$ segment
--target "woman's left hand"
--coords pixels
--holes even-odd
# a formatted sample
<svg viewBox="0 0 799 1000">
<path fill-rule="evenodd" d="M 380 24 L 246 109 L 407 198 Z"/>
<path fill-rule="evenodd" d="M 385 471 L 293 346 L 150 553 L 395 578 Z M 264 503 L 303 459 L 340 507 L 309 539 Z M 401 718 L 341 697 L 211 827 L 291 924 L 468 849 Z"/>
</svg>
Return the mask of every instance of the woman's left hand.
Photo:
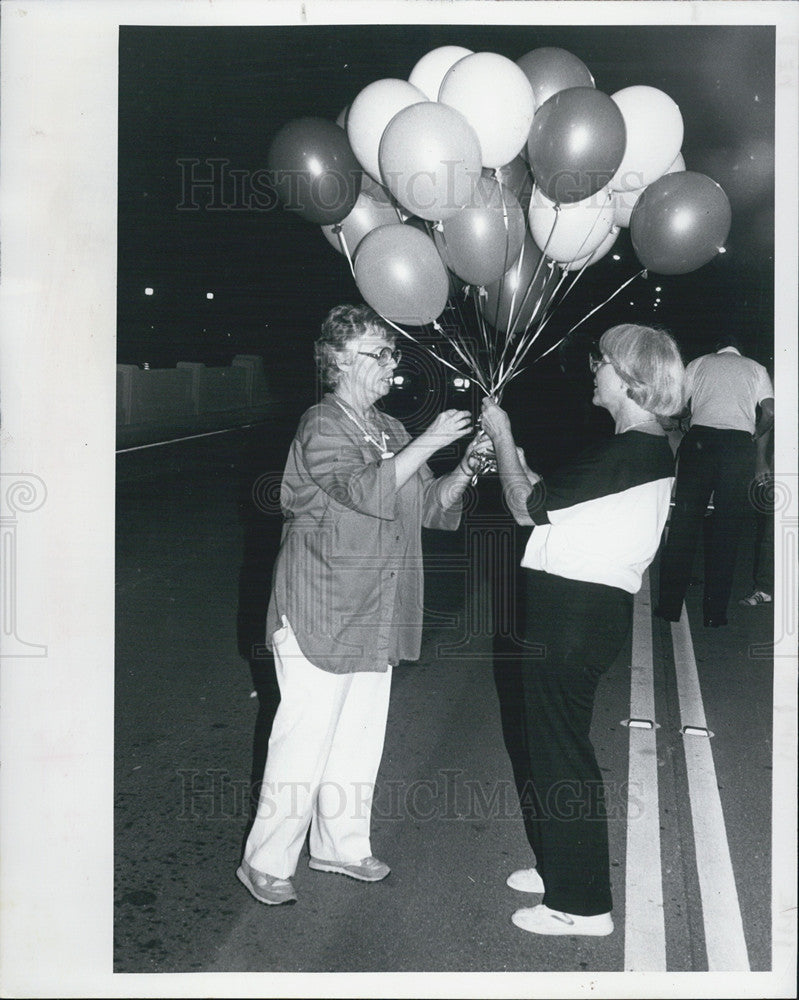
<svg viewBox="0 0 799 1000">
<path fill-rule="evenodd" d="M 478 475 L 497 470 L 492 440 L 484 431 L 479 430 L 469 443 L 462 458 L 462 467 L 471 474 Z"/>
</svg>

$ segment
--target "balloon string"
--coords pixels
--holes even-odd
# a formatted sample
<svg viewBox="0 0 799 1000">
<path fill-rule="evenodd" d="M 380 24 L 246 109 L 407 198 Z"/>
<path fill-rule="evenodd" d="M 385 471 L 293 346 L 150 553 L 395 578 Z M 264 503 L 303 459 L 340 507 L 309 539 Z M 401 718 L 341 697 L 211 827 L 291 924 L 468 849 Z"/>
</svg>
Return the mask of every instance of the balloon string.
<svg viewBox="0 0 799 1000">
<path fill-rule="evenodd" d="M 528 300 L 530 293 L 536 282 L 545 258 L 548 247 L 553 235 L 558 219 L 559 205 L 556 208 L 556 217 L 554 221 L 544 247 L 540 252 L 540 256 L 521 303 L 517 314 L 513 316 L 513 301 L 511 304 L 511 319 L 508 327 L 509 339 L 512 340 L 514 335 L 512 331 Z M 522 256 L 524 251 L 524 244 L 522 250 Z"/>
<path fill-rule="evenodd" d="M 433 328 L 446 339 L 453 347 L 470 370 L 470 376 L 487 395 L 488 391 L 485 386 L 486 380 L 476 361 L 464 347 L 448 336 L 436 319 L 432 324 Z M 441 362 L 461 376 L 465 375 L 457 367 L 442 357 L 431 348 L 426 348 L 429 352 Z"/>
<path fill-rule="evenodd" d="M 589 265 L 594 252 L 586 258 L 585 262 L 574 275 L 574 277 L 571 283 L 565 291 L 558 304 L 561 305 L 566 299 L 574 288 L 577 282 Z M 561 280 L 561 283 L 565 278 L 569 272 L 564 269 Z M 573 260 L 580 259 L 575 257 Z"/>
<path fill-rule="evenodd" d="M 466 364 L 471 367 L 476 381 L 484 382 L 488 381 L 476 356 L 472 354 L 460 333 L 460 328 L 457 336 L 449 336 L 439 327 L 444 336 Z M 491 366 L 490 357 L 491 345 L 484 324 L 479 326 L 485 348 L 488 355 L 489 371 Z M 442 226 L 439 230 L 444 253 L 442 257 L 446 267 L 449 255 L 446 237 Z M 457 306 L 461 321 L 461 325 L 465 329 L 467 325 L 458 302 Z"/>
<path fill-rule="evenodd" d="M 591 236 L 599 220 L 602 210 L 607 207 L 612 201 L 612 195 L 610 191 L 608 191 L 606 205 L 601 206 L 595 217 L 591 227 L 578 248 L 573 260 L 579 259 L 581 255 L 580 252 Z"/>
<path fill-rule="evenodd" d="M 445 267 L 452 270 L 449 264 L 450 257 L 446 234 L 442 224 L 438 231 L 441 235 L 441 244 L 443 251 L 441 255 Z M 462 327 L 466 329 L 466 321 L 456 296 L 455 300 Z M 488 338 L 483 328 L 482 333 L 486 348 L 488 351 Z M 447 336 L 447 340 L 454 346 L 454 341 Z M 473 361 L 474 365 L 477 366 L 477 362 Z M 447 280 L 450 280 L 448 275 Z"/>
<path fill-rule="evenodd" d="M 507 368 L 502 373 L 500 384 L 503 388 L 510 381 L 519 374 L 518 366 L 527 354 L 538 338 L 554 312 L 554 305 L 550 308 L 546 315 L 542 316 L 539 325 L 531 337 L 527 337 L 533 320 L 543 297 L 542 293 L 513 356 Z M 560 206 L 555 205 L 555 218 L 545 245 L 534 276 L 528 291 L 528 295 L 545 255 L 552 238 L 559 218 Z M 592 251 L 558 304 L 562 303 L 571 291 L 586 267 L 590 262 Z M 586 243 L 597 224 L 600 213 L 597 213 L 590 230 L 586 235 L 573 259 L 579 259 L 579 251 Z M 550 300 L 551 303 L 556 296 L 568 273 L 564 271 L 559 280 Z M 612 296 L 585 317 L 585 319 L 609 301 Z M 526 295 L 520 307 L 520 313 L 526 301 Z M 623 290 L 619 288 L 614 295 Z"/>
<path fill-rule="evenodd" d="M 428 220 L 423 220 L 427 234 L 434 243 L 447 271 L 450 272 L 451 268 L 448 262 L 449 257 L 446 238 L 441 223 L 435 224 Z M 461 326 L 466 326 L 465 318 L 456 293 L 448 295 L 448 306 L 456 311 L 460 320 Z M 441 236 L 441 246 L 435 240 L 433 232 L 437 225 Z M 449 272 L 447 276 L 450 289 L 452 290 L 453 286 Z M 454 306 L 449 304 L 454 301 Z"/>
<path fill-rule="evenodd" d="M 535 359 L 534 364 L 536 364 L 557 348 L 584 322 L 592 315 L 609 302 L 637 278 L 646 273 L 646 269 L 642 269 L 624 282 L 606 299 L 588 313 L 568 330 L 561 338 Z M 506 381 L 505 385 L 523 371 L 525 369 L 521 369 L 513 372 Z M 552 314 L 551 311 L 537 332 L 536 337 Z"/>
<path fill-rule="evenodd" d="M 447 336 L 446 332 L 436 323 L 434 323 L 434 328 L 438 329 L 456 351 L 463 361 L 469 366 L 476 377 L 476 382 L 479 378 L 480 383 L 487 381 L 480 365 L 477 357 L 473 355 L 466 341 L 460 336 L 451 338 Z"/>
<path fill-rule="evenodd" d="M 503 186 L 500 175 L 500 168 L 494 168 L 494 176 L 499 188 L 503 211 L 503 220 L 505 228 L 505 248 L 502 274 L 504 276 L 511 266 L 513 262 L 509 262 L 510 238 L 508 208 L 505 200 Z M 494 370 L 497 366 L 497 359 L 496 354 L 492 344 L 491 357 L 492 379 Z M 524 254 L 524 240 L 520 252 L 520 256 Z M 518 287 L 514 292 L 514 297 L 518 289 Z M 513 306 L 511 303 L 511 313 Z"/>
<path fill-rule="evenodd" d="M 526 303 L 530 293 L 538 277 L 541 268 L 544 262 L 549 245 L 553 237 L 557 223 L 559 218 L 560 206 L 558 205 L 553 223 L 544 246 L 540 252 L 540 256 L 524 297 L 519 308 L 519 312 L 516 316 L 512 316 L 512 322 L 509 323 L 509 339 L 513 339 L 512 331 L 518 317 L 521 313 Z M 535 191 L 535 183 L 532 190 Z"/>
<path fill-rule="evenodd" d="M 567 336 L 576 330 L 579 326 L 610 301 L 636 279 L 642 275 L 646 274 L 646 268 L 644 268 L 619 286 L 610 296 L 590 311 L 580 320 L 570 328 L 565 336 Z"/>
<path fill-rule="evenodd" d="M 495 350 L 493 342 L 489 337 L 484 315 L 480 307 L 480 301 L 481 294 L 486 294 L 484 288 L 474 287 L 472 291 L 472 299 L 476 318 L 483 342 L 486 346 L 488 370 L 488 380 L 490 383 L 493 379 L 493 372 L 495 364 Z"/>
<path fill-rule="evenodd" d="M 353 279 L 355 280 L 355 274 L 353 261 L 344 235 L 343 230 L 339 229 L 337 235 L 343 251 L 349 264 Z"/>
<path fill-rule="evenodd" d="M 517 345 L 516 350 L 507 367 L 503 372 L 497 388 L 503 388 L 520 373 L 519 366 L 538 337 L 551 316 L 554 309 L 550 309 L 550 311 L 541 316 L 534 332 L 530 335 L 530 329 L 532 325 L 532 317 Z M 537 311 L 546 292 L 546 286 L 542 291 L 540 298 L 536 304 L 535 311 Z M 563 278 L 561 277 L 551 296 L 551 301 L 557 293 Z"/>
<path fill-rule="evenodd" d="M 468 376 L 431 347 L 424 344 L 406 330 L 384 315 L 379 313 L 381 317 L 387 324 L 405 337 L 425 350 L 438 361 L 462 377 L 471 377 L 486 394 L 489 394 L 484 384 L 486 380 L 480 371 L 478 366 L 476 371 L 472 370 Z M 474 362 L 470 363 L 469 359 L 463 356 L 451 339 L 447 335 L 436 319 L 432 324 L 433 328 L 454 346 L 463 360 L 467 360 L 468 367 L 473 368 Z"/>
<path fill-rule="evenodd" d="M 546 251 L 553 236 L 558 217 L 557 213 L 544 247 L 541 251 L 540 256 L 517 313 L 509 323 L 504 347 L 501 355 L 497 373 L 498 384 L 502 385 L 507 378 L 508 373 L 512 371 L 517 363 L 519 349 L 525 342 L 525 338 L 543 301 L 549 279 L 545 283 L 520 340 L 517 344 L 516 351 L 507 368 L 505 366 L 508 351 L 515 335 L 513 331 L 516 321 L 521 314 L 537 281 L 538 276 L 546 258 Z M 511 303 L 511 312 L 514 307 Z M 522 254 L 525 250 L 523 245 Z M 536 334 L 540 331 L 540 327 Z"/>
<path fill-rule="evenodd" d="M 554 302 L 561 285 L 565 279 L 565 273 L 558 280 L 556 287 L 549 295 L 549 302 L 539 319 L 538 325 L 532 335 L 530 331 L 534 317 L 547 293 L 546 283 L 535 306 L 533 315 L 527 325 L 514 354 L 499 384 L 503 388 L 524 369 L 519 369 L 519 366 L 539 336 L 553 314 L 555 310 Z M 547 279 L 548 284 L 551 279 Z"/>
<path fill-rule="evenodd" d="M 513 331 L 517 315 L 515 311 L 515 306 L 516 298 L 518 293 L 522 267 L 525 255 L 525 245 L 523 244 L 516 262 L 516 273 L 513 291 L 511 297 L 509 308 L 508 326 L 506 332 L 506 336 L 505 347 L 509 344 L 514 335 Z"/>
</svg>

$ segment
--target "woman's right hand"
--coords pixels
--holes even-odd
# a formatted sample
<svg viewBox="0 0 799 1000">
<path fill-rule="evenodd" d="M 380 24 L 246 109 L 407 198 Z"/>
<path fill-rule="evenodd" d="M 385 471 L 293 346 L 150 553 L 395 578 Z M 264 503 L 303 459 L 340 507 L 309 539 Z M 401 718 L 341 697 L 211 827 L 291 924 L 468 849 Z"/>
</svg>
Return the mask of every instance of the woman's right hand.
<svg viewBox="0 0 799 1000">
<path fill-rule="evenodd" d="M 424 431 L 422 436 L 437 450 L 472 432 L 472 417 L 470 411 L 450 409 L 439 413 L 429 427 Z"/>
<path fill-rule="evenodd" d="M 481 426 L 495 444 L 501 438 L 512 435 L 510 421 L 506 412 L 490 397 L 486 397 L 482 403 Z"/>
</svg>

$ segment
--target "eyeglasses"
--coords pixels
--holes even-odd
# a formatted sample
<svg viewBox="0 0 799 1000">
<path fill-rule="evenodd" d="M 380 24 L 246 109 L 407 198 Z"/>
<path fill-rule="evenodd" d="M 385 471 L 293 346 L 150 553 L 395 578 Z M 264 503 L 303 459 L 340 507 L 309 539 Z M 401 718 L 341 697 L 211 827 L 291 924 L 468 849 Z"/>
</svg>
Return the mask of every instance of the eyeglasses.
<svg viewBox="0 0 799 1000">
<path fill-rule="evenodd" d="M 400 350 L 385 347 L 377 353 L 358 351 L 359 355 L 367 356 L 376 360 L 381 367 L 388 365 L 392 361 L 399 364 L 402 354 Z"/>
<path fill-rule="evenodd" d="M 596 353 L 589 354 L 589 366 L 592 374 L 596 374 L 599 368 L 606 364 L 611 364 L 613 363 L 603 356 Z"/>
</svg>

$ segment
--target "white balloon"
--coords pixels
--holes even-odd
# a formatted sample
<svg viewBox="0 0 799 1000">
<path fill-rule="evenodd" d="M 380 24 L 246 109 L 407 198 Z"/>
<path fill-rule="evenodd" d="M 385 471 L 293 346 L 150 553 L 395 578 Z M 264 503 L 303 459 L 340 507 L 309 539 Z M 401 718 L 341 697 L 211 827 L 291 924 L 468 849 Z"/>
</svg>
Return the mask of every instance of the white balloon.
<svg viewBox="0 0 799 1000">
<path fill-rule="evenodd" d="M 539 249 L 548 257 L 560 263 L 571 263 L 589 255 L 601 245 L 608 235 L 613 224 L 613 203 L 610 189 L 607 185 L 588 199 L 559 206 L 546 197 L 537 187 L 533 191 L 528 216 L 531 235 Z"/>
<path fill-rule="evenodd" d="M 345 253 L 345 245 L 350 257 L 354 255 L 360 242 L 368 233 L 382 225 L 402 224 L 397 212 L 391 203 L 375 200 L 362 190 L 348 216 L 338 224 L 321 226 L 322 233 L 331 245 L 340 253 Z"/>
<path fill-rule="evenodd" d="M 447 73 L 456 62 L 468 55 L 474 54 L 472 50 L 459 46 L 451 46 L 438 47 L 430 51 L 416 63 L 409 77 L 409 82 L 423 92 L 432 101 L 437 101 L 441 84 Z"/>
<path fill-rule="evenodd" d="M 613 190 L 632 191 L 646 186 L 663 175 L 681 149 L 684 132 L 683 119 L 678 106 L 669 96 L 659 89 L 647 86 L 630 86 L 610 95 L 621 111 L 626 126 L 626 149 L 620 165 L 611 181 Z"/>
<path fill-rule="evenodd" d="M 615 244 L 619 236 L 620 229 L 617 225 L 613 225 L 610 231 L 601 244 L 590 254 L 567 263 L 562 263 L 561 266 L 564 270 L 569 271 L 579 270 L 585 265 L 590 265 L 594 264 L 606 255 Z"/>
<path fill-rule="evenodd" d="M 498 168 L 512 161 L 526 144 L 535 111 L 535 100 L 531 84 L 522 69 L 509 59 L 499 54 L 484 52 L 473 54 L 458 60 L 445 76 L 439 92 L 439 101 L 461 112 L 474 129 L 480 142 L 483 167 Z"/>
<path fill-rule="evenodd" d="M 615 191 L 613 195 L 614 211 L 614 224 L 625 228 L 629 227 L 632 212 L 646 186 L 627 191 Z M 682 154 L 678 153 L 674 161 L 663 175 L 683 171 L 687 168 Z"/>
<path fill-rule="evenodd" d="M 387 78 L 375 81 L 361 90 L 350 106 L 346 119 L 346 131 L 352 150 L 361 165 L 378 183 L 382 183 L 379 165 L 379 146 L 385 127 L 398 112 L 413 104 L 427 101 L 426 95 L 406 80 Z"/>
</svg>

